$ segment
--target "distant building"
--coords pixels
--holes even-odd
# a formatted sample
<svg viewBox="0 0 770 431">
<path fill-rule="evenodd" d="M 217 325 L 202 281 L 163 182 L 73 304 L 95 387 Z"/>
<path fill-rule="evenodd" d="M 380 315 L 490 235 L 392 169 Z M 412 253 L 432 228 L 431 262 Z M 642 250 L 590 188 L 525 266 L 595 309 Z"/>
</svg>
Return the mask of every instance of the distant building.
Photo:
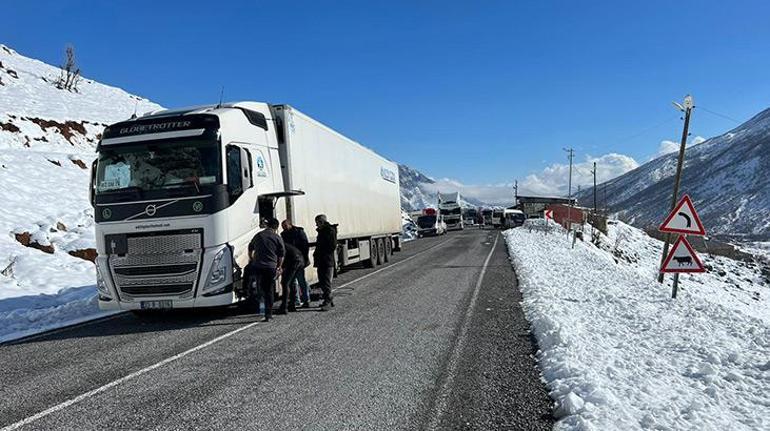
<svg viewBox="0 0 770 431">
<path fill-rule="evenodd" d="M 515 208 L 524 212 L 528 218 L 542 218 L 544 210 L 550 205 L 560 204 L 563 205 L 575 205 L 577 201 L 575 198 L 571 199 L 555 197 L 518 196 L 517 197 L 517 204 Z"/>
</svg>

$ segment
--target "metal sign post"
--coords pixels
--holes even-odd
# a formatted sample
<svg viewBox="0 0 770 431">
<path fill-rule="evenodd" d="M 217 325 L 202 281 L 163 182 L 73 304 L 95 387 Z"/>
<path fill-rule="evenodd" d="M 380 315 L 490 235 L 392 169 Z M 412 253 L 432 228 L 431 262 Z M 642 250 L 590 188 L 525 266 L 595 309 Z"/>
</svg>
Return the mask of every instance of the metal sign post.
<svg viewBox="0 0 770 431">
<path fill-rule="evenodd" d="M 684 100 L 684 104 L 680 104 L 674 101 L 674 105 L 681 111 L 685 113 L 684 126 L 680 146 L 676 173 L 674 182 L 673 195 L 671 207 L 672 212 L 675 208 L 678 197 L 679 188 L 688 133 L 690 119 L 694 103 L 692 96 L 687 95 Z M 666 238 L 661 259 L 661 267 L 668 253 L 671 236 L 669 233 Z M 660 271 L 657 282 L 662 283 L 664 278 L 664 273 Z"/>
<path fill-rule="evenodd" d="M 705 268 L 692 247 L 686 239 L 686 234 L 701 236 L 705 236 L 706 232 L 689 196 L 685 194 L 675 206 L 658 229 L 663 233 L 680 235 L 671 250 L 662 261 L 660 271 L 661 275 L 668 272 L 674 273 L 672 292 L 672 298 L 676 298 L 678 290 L 679 274 L 683 273 L 705 272 Z M 667 247 L 663 250 L 668 252 Z"/>
</svg>

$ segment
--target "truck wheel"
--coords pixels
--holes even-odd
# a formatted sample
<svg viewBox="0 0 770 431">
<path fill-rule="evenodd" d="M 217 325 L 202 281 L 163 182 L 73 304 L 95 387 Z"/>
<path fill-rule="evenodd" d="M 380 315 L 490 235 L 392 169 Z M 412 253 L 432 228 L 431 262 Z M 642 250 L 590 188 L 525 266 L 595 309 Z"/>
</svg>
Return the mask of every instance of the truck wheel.
<svg viewBox="0 0 770 431">
<path fill-rule="evenodd" d="M 382 265 L 385 261 L 385 247 L 384 242 L 382 238 L 381 238 L 377 240 L 377 263 L 378 265 Z"/>
<path fill-rule="evenodd" d="M 374 268 L 377 264 L 377 241 L 371 238 L 369 242 L 370 246 L 370 258 L 363 263 L 366 268 Z"/>
<path fill-rule="evenodd" d="M 385 262 L 389 262 L 393 251 L 392 250 L 392 239 L 389 237 L 385 237 L 387 238 L 384 238 L 385 249 L 384 260 Z"/>
</svg>

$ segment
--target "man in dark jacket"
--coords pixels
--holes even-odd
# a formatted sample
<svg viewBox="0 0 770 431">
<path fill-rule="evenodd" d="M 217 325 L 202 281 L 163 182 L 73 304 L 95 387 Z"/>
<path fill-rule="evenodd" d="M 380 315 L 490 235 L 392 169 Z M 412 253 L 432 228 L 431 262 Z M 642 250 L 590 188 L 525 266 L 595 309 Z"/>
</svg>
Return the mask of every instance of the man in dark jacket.
<svg viewBox="0 0 770 431">
<path fill-rule="evenodd" d="M 280 271 L 285 252 L 284 242 L 276 232 L 279 224 L 278 220 L 273 218 L 268 220 L 265 229 L 256 234 L 249 245 L 250 265 L 253 268 L 249 272 L 256 277 L 258 286 L 265 304 L 265 316 L 263 322 L 268 322 L 272 317 L 273 300 L 275 291 L 275 281 Z"/>
<path fill-rule="evenodd" d="M 289 243 L 285 243 L 285 254 L 282 265 L 281 283 L 282 291 L 282 301 L 278 314 L 286 314 L 287 310 L 291 312 L 296 311 L 295 299 L 296 297 L 296 285 L 294 282 L 296 277 L 299 272 L 304 272 L 305 264 L 304 258 L 299 249 Z"/>
<path fill-rule="evenodd" d="M 282 222 L 282 229 L 281 236 L 285 244 L 291 244 L 299 250 L 304 260 L 304 265 L 303 270 L 297 272 L 295 279 L 295 283 L 299 284 L 300 301 L 303 308 L 308 308 L 310 305 L 310 290 L 306 280 L 304 268 L 310 264 L 308 238 L 303 228 L 298 226 L 294 226 L 290 219 L 287 219 Z"/>
<path fill-rule="evenodd" d="M 315 221 L 317 226 L 317 234 L 316 245 L 313 257 L 314 259 L 314 265 L 317 269 L 319 281 L 319 286 L 323 293 L 323 301 L 320 307 L 322 311 L 326 311 L 330 305 L 332 308 L 334 305 L 332 298 L 332 280 L 335 263 L 335 255 L 337 244 L 337 225 L 333 225 L 329 223 L 325 215 L 321 214 L 315 217 Z"/>
</svg>

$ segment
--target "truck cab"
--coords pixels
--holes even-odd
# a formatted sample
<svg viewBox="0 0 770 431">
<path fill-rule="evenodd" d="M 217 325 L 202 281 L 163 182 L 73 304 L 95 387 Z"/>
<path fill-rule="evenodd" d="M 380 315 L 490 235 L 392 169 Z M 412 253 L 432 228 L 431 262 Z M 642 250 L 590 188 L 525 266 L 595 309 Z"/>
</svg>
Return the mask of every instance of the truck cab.
<svg viewBox="0 0 770 431">
<path fill-rule="evenodd" d="M 441 214 L 434 209 L 429 208 L 424 210 L 422 215 L 417 218 L 416 222 L 418 229 L 417 233 L 419 237 L 443 235 L 447 230 L 446 225 L 442 218 Z"/>
<path fill-rule="evenodd" d="M 100 307 L 104 309 L 139 309 L 227 305 L 238 299 L 234 291 L 240 276 L 240 270 L 248 263 L 247 244 L 260 227 L 260 219 L 284 216 L 275 201 L 285 193 L 274 125 L 269 106 L 263 103 L 244 103 L 161 111 L 106 127 L 97 148 L 98 155 L 92 168 L 91 201 L 95 209 L 97 257 L 96 264 Z"/>
</svg>

